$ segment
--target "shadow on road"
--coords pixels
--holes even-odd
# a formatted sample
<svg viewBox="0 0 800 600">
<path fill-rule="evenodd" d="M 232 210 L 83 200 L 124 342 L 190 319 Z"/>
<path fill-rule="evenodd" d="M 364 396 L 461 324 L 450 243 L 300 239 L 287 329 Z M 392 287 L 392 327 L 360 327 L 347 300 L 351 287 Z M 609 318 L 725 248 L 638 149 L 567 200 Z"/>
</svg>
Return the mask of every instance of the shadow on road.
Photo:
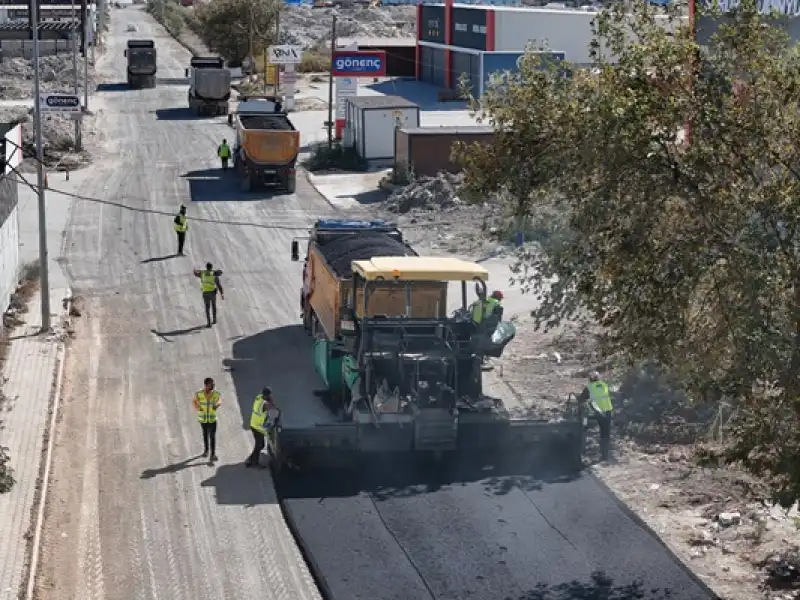
<svg viewBox="0 0 800 600">
<path fill-rule="evenodd" d="M 146 264 L 165 261 L 178 257 L 179 255 L 175 253 L 171 254 L 158 257 L 153 257 L 141 260 L 139 264 Z"/>
<path fill-rule="evenodd" d="M 170 108 L 163 108 L 153 111 L 158 120 L 197 120 L 198 117 L 187 107 L 172 107 Z"/>
<path fill-rule="evenodd" d="M 185 469 L 208 464 L 208 460 L 202 457 L 202 455 L 197 455 L 179 462 L 164 466 L 164 467 L 143 470 L 140 476 L 140 479 L 150 479 L 156 476 L 161 475 L 179 472 Z"/>
<path fill-rule="evenodd" d="M 537 449 L 526 453 L 515 452 L 500 456 L 463 452 L 437 465 L 426 455 L 413 456 L 406 454 L 371 454 L 363 456 L 351 469 L 311 470 L 298 473 L 285 470 L 275 476 L 275 483 L 282 499 L 322 498 L 329 497 L 346 498 L 368 493 L 378 500 L 406 498 L 435 493 L 479 482 L 486 494 L 499 496 L 506 495 L 517 489 L 527 492 L 538 491 L 547 485 L 571 482 L 583 476 L 571 463 L 559 464 L 559 457 L 564 455 L 557 447 Z"/>
<path fill-rule="evenodd" d="M 154 335 L 166 341 L 173 341 L 167 338 L 190 334 L 199 331 L 207 329 L 207 326 L 204 324 L 183 329 L 161 332 L 155 329 L 150 330 Z"/>
<path fill-rule="evenodd" d="M 232 167 L 226 172 L 221 167 L 196 170 L 185 173 L 181 176 L 188 181 L 190 194 L 192 202 L 259 201 L 270 198 L 273 194 L 271 188 L 266 188 L 252 192 L 245 192 L 241 190 L 241 181 Z"/>
<path fill-rule="evenodd" d="M 97 84 L 96 89 L 98 92 L 102 92 L 123 91 L 128 90 L 128 85 L 124 82 L 118 82 L 114 83 L 101 83 Z"/>
<path fill-rule="evenodd" d="M 214 475 L 200 483 L 202 487 L 214 487 L 216 491 L 216 500 L 219 505 L 242 505 L 248 507 L 267 504 L 277 504 L 277 499 L 274 489 L 268 483 L 268 472 L 260 469 L 249 469 L 244 466 L 244 455 L 240 462 L 218 466 Z"/>
<path fill-rule="evenodd" d="M 337 199 L 344 199 L 342 200 L 352 199 L 360 204 L 367 205 L 373 204 L 385 201 L 389 195 L 388 191 L 379 188 L 374 190 L 370 190 L 351 195 L 341 195 L 337 196 Z"/>
<path fill-rule="evenodd" d="M 616 584 L 611 577 L 601 571 L 596 571 L 591 574 L 589 583 L 576 580 L 566 583 L 551 586 L 543 584 L 515 598 L 508 598 L 504 600 L 670 600 L 675 597 L 675 592 L 669 589 L 653 588 L 647 588 L 642 582 L 636 581 L 626 584 Z"/>
<path fill-rule="evenodd" d="M 249 431 L 249 421 L 254 397 L 266 386 L 271 387 L 275 398 L 283 413 L 284 423 L 293 421 L 309 402 L 320 402 L 314 395 L 315 388 L 322 388 L 322 384 L 313 368 L 310 338 L 301 325 L 290 325 L 260 332 L 254 335 L 236 340 L 232 346 L 232 358 L 223 360 L 223 364 L 231 373 L 240 408 L 243 428 Z M 308 394 L 308 398 L 298 396 Z"/>
</svg>

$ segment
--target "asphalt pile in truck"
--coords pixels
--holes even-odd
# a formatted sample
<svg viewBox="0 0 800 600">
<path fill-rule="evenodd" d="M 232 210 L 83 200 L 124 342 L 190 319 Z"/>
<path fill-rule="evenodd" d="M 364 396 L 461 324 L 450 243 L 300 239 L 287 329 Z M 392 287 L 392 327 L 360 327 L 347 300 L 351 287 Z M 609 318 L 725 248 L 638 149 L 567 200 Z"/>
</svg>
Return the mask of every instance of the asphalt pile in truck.
<svg viewBox="0 0 800 600">
<path fill-rule="evenodd" d="M 338 276 L 344 279 L 352 278 L 352 261 L 377 256 L 412 256 L 406 244 L 380 233 L 362 232 L 356 237 L 347 237 L 333 240 L 321 247 L 330 266 Z"/>
</svg>

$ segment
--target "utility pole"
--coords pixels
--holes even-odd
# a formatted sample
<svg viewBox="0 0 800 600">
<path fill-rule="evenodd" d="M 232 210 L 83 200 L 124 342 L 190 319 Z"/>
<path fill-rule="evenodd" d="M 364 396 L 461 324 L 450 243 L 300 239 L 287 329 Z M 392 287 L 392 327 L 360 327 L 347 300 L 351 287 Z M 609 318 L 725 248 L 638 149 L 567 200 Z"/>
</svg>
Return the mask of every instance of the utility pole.
<svg viewBox="0 0 800 600">
<path fill-rule="evenodd" d="M 332 23 L 331 46 L 331 61 L 329 73 L 328 115 L 327 129 L 328 135 L 328 148 L 329 152 L 332 151 L 333 143 L 333 129 L 334 125 L 333 116 L 333 100 L 334 78 L 333 74 L 334 70 L 334 56 L 336 49 L 336 31 L 337 17 L 334 13 Z"/>
<path fill-rule="evenodd" d="M 38 194 L 40 281 L 42 333 L 50 330 L 50 300 L 46 219 L 42 139 L 42 124 L 40 90 L 39 37 L 39 27 L 38 2 L 35 0 L 30 3 L 31 19 L 31 25 L 33 33 L 34 89 L 34 108 L 37 182 Z"/>
<path fill-rule="evenodd" d="M 276 45 L 280 45 L 280 11 L 278 11 L 276 15 L 275 43 Z M 280 78 L 280 66 L 277 67 L 275 74 L 276 75 L 274 85 L 274 95 L 277 101 L 278 96 L 279 92 Z"/>
<path fill-rule="evenodd" d="M 82 22 L 84 26 L 83 46 L 84 68 L 84 112 L 88 112 L 88 92 L 89 86 L 88 69 L 89 61 L 88 50 L 90 26 L 87 10 L 82 17 Z M 92 62 L 94 62 L 94 56 L 96 41 L 95 36 L 92 36 Z"/>
<path fill-rule="evenodd" d="M 76 97 L 79 96 L 79 82 L 78 59 L 78 37 L 77 32 L 78 22 L 76 18 L 76 7 L 75 0 L 71 0 L 72 20 L 73 25 L 71 33 L 74 79 L 74 92 Z M 77 117 L 74 122 L 75 128 L 74 138 L 76 150 L 80 152 L 82 148 L 81 131 L 81 120 Z"/>
</svg>

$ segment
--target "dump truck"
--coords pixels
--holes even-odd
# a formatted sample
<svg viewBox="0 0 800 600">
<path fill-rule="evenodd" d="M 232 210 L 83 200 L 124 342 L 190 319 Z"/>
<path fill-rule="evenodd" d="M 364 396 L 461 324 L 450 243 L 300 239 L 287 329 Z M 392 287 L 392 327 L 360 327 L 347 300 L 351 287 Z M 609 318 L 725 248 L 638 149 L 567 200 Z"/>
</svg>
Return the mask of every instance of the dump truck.
<svg viewBox="0 0 800 600">
<path fill-rule="evenodd" d="M 473 323 L 468 305 L 470 286 L 485 294 L 488 271 L 478 264 L 450 257 L 420 257 L 395 226 L 382 221 L 353 221 L 329 219 L 317 221 L 308 238 L 301 295 L 303 324 L 313 338 L 309 359 L 323 385 L 324 396 L 338 417 L 330 422 L 301 423 L 282 418 L 268 445 L 274 465 L 314 466 L 348 463 L 373 453 L 412 453 L 438 460 L 461 453 L 521 452 L 525 447 L 551 441 L 580 464 L 583 442 L 583 424 L 578 417 L 555 422 L 545 419 L 513 418 L 504 399 L 484 395 L 482 364 L 485 356 L 499 357 L 514 335 L 514 326 L 503 322 L 492 330 L 482 330 Z M 293 239 L 291 249 L 291 260 L 300 260 L 300 238 Z"/>
<path fill-rule="evenodd" d="M 261 185 L 274 184 L 293 194 L 296 187 L 296 172 L 295 168 L 300 146 L 300 136 L 278 100 L 248 98 L 239 102 L 235 114 L 228 118 L 236 133 L 234 151 L 234 167 L 241 178 L 243 191 L 250 191 Z"/>
<path fill-rule="evenodd" d="M 224 58 L 211 56 L 207 57 L 196 56 L 191 58 L 190 67 L 184 72 L 189 81 L 188 100 L 189 108 L 199 116 L 210 115 L 228 115 L 228 103 L 231 93 L 231 72 L 226 68 Z"/>
<path fill-rule="evenodd" d="M 157 69 L 155 44 L 153 40 L 128 40 L 126 49 L 124 55 L 127 59 L 127 83 L 130 88 L 135 89 L 156 87 L 156 75 Z"/>
</svg>

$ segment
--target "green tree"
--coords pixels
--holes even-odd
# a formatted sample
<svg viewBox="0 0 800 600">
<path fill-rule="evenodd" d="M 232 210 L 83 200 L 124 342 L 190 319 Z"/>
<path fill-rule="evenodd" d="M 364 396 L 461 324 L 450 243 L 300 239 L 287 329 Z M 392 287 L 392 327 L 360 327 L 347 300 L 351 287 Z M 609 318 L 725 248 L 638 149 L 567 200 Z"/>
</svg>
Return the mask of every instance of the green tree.
<svg viewBox="0 0 800 600">
<path fill-rule="evenodd" d="M 564 217 L 564 229 L 534 251 L 522 255 L 517 270 L 520 282 L 543 299 L 536 324 L 546 328 L 582 314 L 604 328 L 606 350 L 633 360 L 652 360 L 676 376 L 694 400 L 729 401 L 737 410 L 728 457 L 773 480 L 778 500 L 788 502 L 800 496 L 800 145 L 800 66 L 797 52 L 776 19 L 760 16 L 753 0 L 746 0 L 718 31 L 707 47 L 699 48 L 685 19 L 658 20 L 644 2 L 612 7 L 596 19 L 592 69 L 576 69 L 567 80 L 528 53 L 517 76 L 507 76 L 481 99 L 479 115 L 498 129 L 494 143 L 486 147 L 459 147 L 456 152 L 466 164 L 466 185 L 481 194 L 502 192 L 515 216 L 535 215 L 542 205 L 557 206 Z"/>
<path fill-rule="evenodd" d="M 251 38 L 255 52 L 263 51 L 264 46 L 276 43 L 275 34 L 275 26 L 282 4 L 279 0 L 217 0 L 197 5 L 196 13 L 200 26 L 200 35 L 212 51 L 217 52 L 230 61 L 239 62 L 249 55 Z"/>
</svg>

